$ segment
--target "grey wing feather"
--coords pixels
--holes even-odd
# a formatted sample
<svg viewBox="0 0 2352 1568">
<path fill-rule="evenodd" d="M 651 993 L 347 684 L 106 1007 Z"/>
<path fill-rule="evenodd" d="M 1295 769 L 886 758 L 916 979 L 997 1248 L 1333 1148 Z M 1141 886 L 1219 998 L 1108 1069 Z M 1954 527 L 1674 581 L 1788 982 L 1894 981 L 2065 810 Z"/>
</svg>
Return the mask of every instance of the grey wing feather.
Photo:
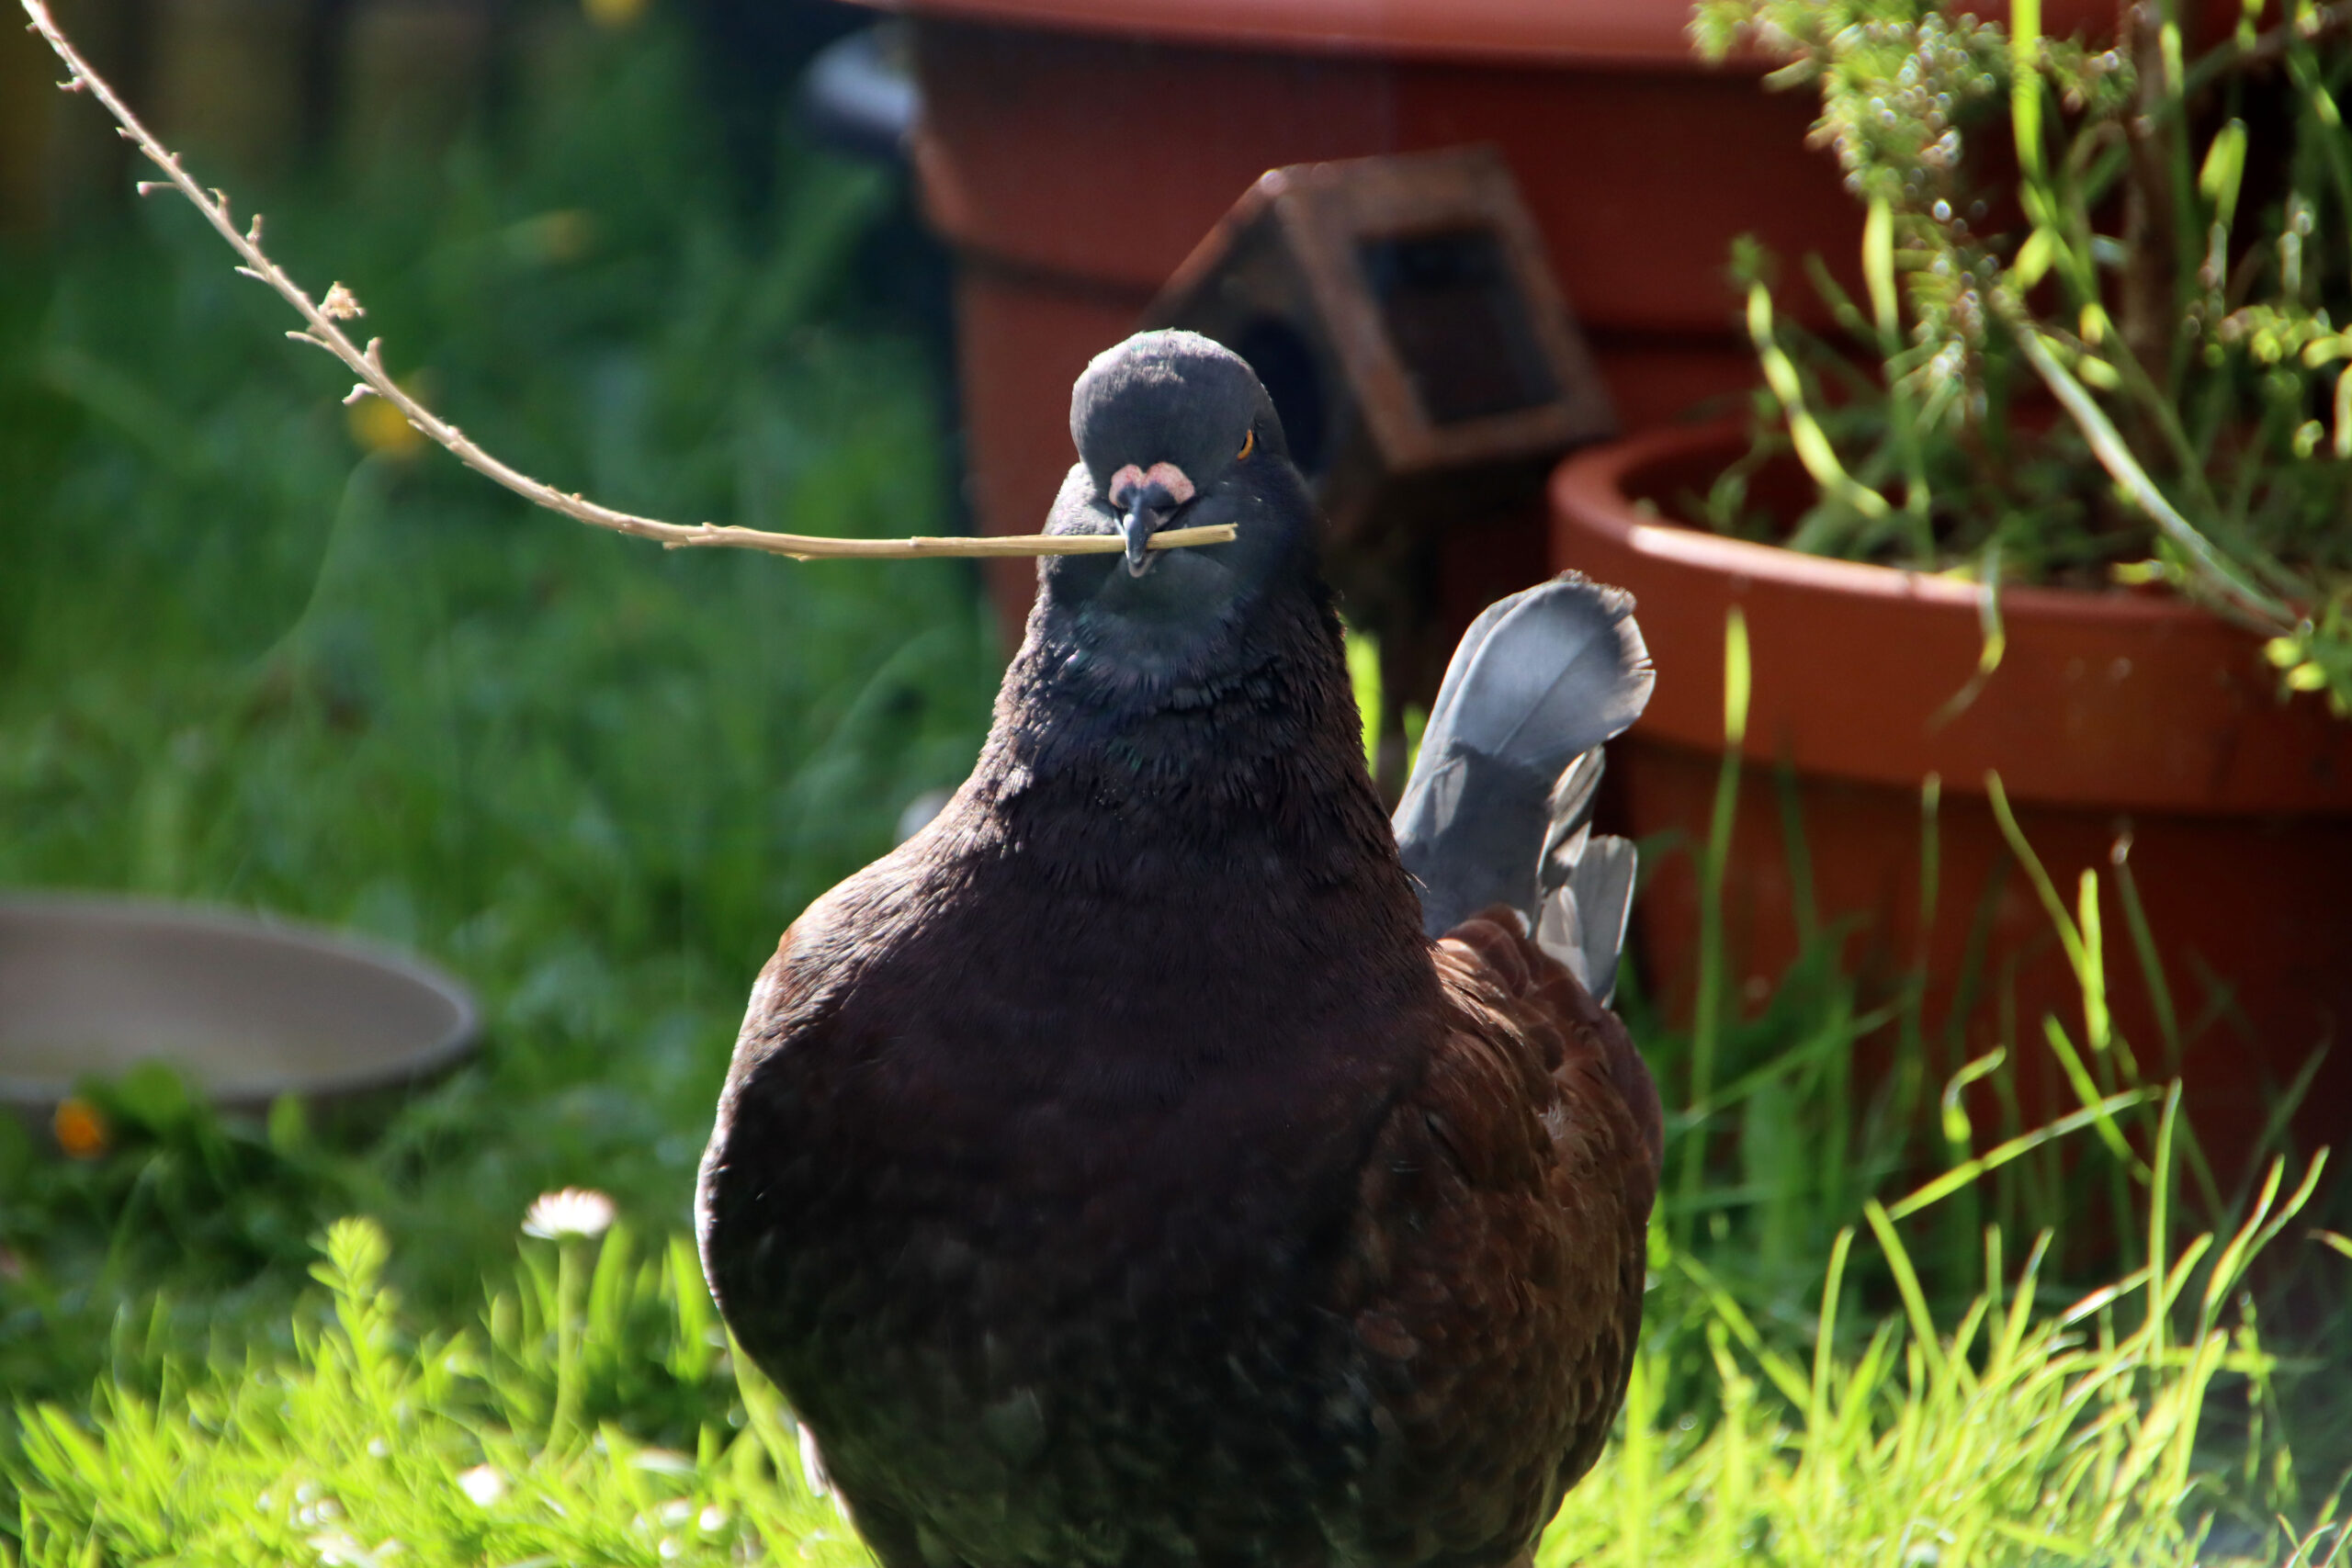
<svg viewBox="0 0 2352 1568">
<path fill-rule="evenodd" d="M 1572 970 L 1596 998 L 1606 1003 L 1612 995 L 1618 958 L 1626 928 L 1638 856 L 1629 840 L 1591 832 L 1591 817 L 1604 765 L 1602 750 L 1597 747 L 1576 756 L 1562 773 L 1549 798 L 1547 829 L 1538 874 L 1540 907 L 1534 928 L 1538 942 Z"/>
<path fill-rule="evenodd" d="M 1558 886 L 1546 892 L 1535 931 L 1540 946 L 1573 971 L 1593 997 L 1605 1005 L 1611 999 L 1628 919 L 1639 854 L 1631 840 L 1610 835 L 1591 835 L 1571 875 Z"/>
<path fill-rule="evenodd" d="M 1553 787 L 1547 807 L 1547 823 L 1538 874 L 1540 890 L 1547 896 L 1568 880 L 1584 850 L 1604 767 L 1603 753 L 1598 747 L 1576 755 L 1561 772 Z"/>
<path fill-rule="evenodd" d="M 1633 614 L 1633 596 L 1571 573 L 1501 600 L 1479 616 L 1456 649 L 1424 730 L 1421 754 L 1442 756 L 1456 748 L 1535 771 L 1549 784 L 1573 757 L 1619 734 L 1640 716 L 1655 679 Z"/>
<path fill-rule="evenodd" d="M 1605 998 L 1611 987 L 1632 886 L 1632 846 L 1589 831 L 1593 798 L 1601 771 L 1600 747 L 1639 717 L 1655 680 L 1627 594 L 1572 574 L 1501 600 L 1476 619 L 1455 652 L 1423 735 L 1421 751 L 1394 820 L 1401 857 L 1422 894 L 1425 931 L 1434 937 L 1496 902 L 1514 908 L 1597 996 Z"/>
</svg>

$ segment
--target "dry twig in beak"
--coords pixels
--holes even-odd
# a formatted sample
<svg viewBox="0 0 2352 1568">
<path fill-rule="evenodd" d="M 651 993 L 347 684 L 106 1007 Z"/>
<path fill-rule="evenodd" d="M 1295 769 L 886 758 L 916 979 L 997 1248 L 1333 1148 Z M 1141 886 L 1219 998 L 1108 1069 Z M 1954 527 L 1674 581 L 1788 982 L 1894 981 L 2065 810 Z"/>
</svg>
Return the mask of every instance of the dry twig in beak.
<svg viewBox="0 0 2352 1568">
<path fill-rule="evenodd" d="M 729 547 L 758 550 L 799 559 L 840 558 L 999 557 L 1121 553 L 1125 547 L 1119 536 L 1022 536 L 872 539 L 793 535 L 705 523 L 686 526 L 620 512 L 532 479 L 497 459 L 395 383 L 383 366 L 380 338 L 370 338 L 364 350 L 356 347 L 337 323 L 365 314 L 354 292 L 338 281 L 315 302 L 262 250 L 263 223 L 258 214 L 243 232 L 233 223 L 225 192 L 200 186 L 183 170 L 179 156 L 165 148 L 78 53 L 55 22 L 42 0 L 20 0 L 32 24 L 69 69 L 61 90 L 89 93 L 115 118 L 123 135 L 163 172 L 166 179 L 139 182 L 142 196 L 169 185 L 186 197 L 236 251 L 243 264 L 236 270 L 272 288 L 303 318 L 306 327 L 287 335 L 332 354 L 360 378 L 345 402 L 372 395 L 390 402 L 417 431 L 446 448 L 469 467 L 539 505 L 592 525 L 659 542 L 666 547 Z M 1161 549 L 1227 542 L 1236 536 L 1232 524 L 1163 532 L 1150 538 L 1149 548 Z"/>
</svg>

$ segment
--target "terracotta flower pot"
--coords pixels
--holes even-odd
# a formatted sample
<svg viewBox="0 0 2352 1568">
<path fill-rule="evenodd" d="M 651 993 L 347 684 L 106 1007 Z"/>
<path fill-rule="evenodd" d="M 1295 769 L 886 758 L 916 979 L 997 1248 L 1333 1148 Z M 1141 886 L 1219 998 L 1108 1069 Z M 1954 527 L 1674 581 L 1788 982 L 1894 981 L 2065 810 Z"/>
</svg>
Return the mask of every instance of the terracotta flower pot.
<svg viewBox="0 0 2352 1568">
<path fill-rule="evenodd" d="M 1690 52 L 1686 0 L 879 0 L 915 14 L 915 59 L 923 107 L 914 152 L 928 216 L 955 248 L 970 502 L 983 532 L 1029 532 L 1040 524 L 1070 459 L 1065 425 L 1067 389 L 1091 355 L 1124 336 L 1170 273 L 1264 170 L 1291 164 L 1487 142 L 1501 150 L 1530 208 L 1626 430 L 1641 430 L 1758 379 L 1724 272 L 1734 237 L 1750 232 L 1787 257 L 1819 252 L 1842 276 L 1855 266 L 1861 218 L 1829 156 L 1805 144 L 1816 107 L 1808 94 L 1763 91 L 1759 66 L 1711 68 Z M 999 607 L 1016 634 L 1035 581 L 1028 562 L 992 562 Z M 2051 0 L 2043 25 L 2054 32 L 2113 25 L 2113 0 Z M 1792 314 L 1822 325 L 1811 290 L 1790 290 Z"/>
<path fill-rule="evenodd" d="M 2331 720 L 2315 698 L 2281 703 L 2253 637 L 2168 595 L 2018 589 L 2001 594 L 2007 656 L 1971 705 L 1939 722 L 1981 656 L 1978 595 L 1969 584 L 1724 538 L 1669 520 L 1745 444 L 1734 430 L 1657 431 L 1570 458 L 1552 479 L 1554 561 L 1632 590 L 1661 679 L 1649 710 L 1611 758 L 1634 832 L 1703 836 L 1724 743 L 1723 655 L 1726 612 L 1740 606 L 1750 635 L 1753 687 L 1726 901 L 1736 984 L 1776 976 L 1799 950 L 1793 881 L 1776 775 L 1790 777 L 1820 914 L 1862 917 L 1848 952 L 1880 977 L 1924 963 L 1931 1025 L 1947 1017 L 1972 966 L 1983 984 L 1959 1010 L 1969 1055 L 2008 1043 L 2030 1119 L 2074 1105 L 2040 1022 L 2055 1013 L 2079 1045 L 2086 1034 L 2081 995 L 2032 887 L 2009 860 L 1986 795 L 1985 773 L 1998 773 L 2030 843 L 2072 909 L 2081 872 L 2099 872 L 2107 974 L 2117 1023 L 2152 1074 L 2166 1067 L 2162 1030 L 2114 884 L 2121 841 L 2184 1032 L 2186 1105 L 2219 1169 L 2240 1163 L 2258 1135 L 2270 1096 L 2331 1045 L 2293 1126 L 2302 1144 L 2340 1143 L 2352 1129 L 2352 726 Z M 1687 1008 L 1694 977 L 1699 886 L 1691 856 L 1662 856 L 1637 907 L 1645 974 L 1670 1008 Z M 1939 776 L 1940 886 L 1932 921 L 1920 921 L 1922 781 Z M 1979 962 L 1968 952 L 1980 907 L 1990 915 Z M 2013 994 L 2015 1032 L 2004 1030 L 1998 992 Z"/>
<path fill-rule="evenodd" d="M 1637 428 L 1756 378 L 1722 274 L 1733 237 L 1751 231 L 1787 254 L 1855 254 L 1860 220 L 1829 160 L 1804 145 L 1813 108 L 1800 95 L 1765 95 L 1753 72 L 1709 70 L 1689 53 L 1684 0 L 913 0 L 915 58 L 923 107 L 914 152 L 928 216 L 955 249 L 970 502 L 985 532 L 1027 532 L 1037 527 L 1070 460 L 1066 419 L 1068 388 L 1091 355 L 1124 336 L 1169 275 L 1264 170 L 1289 164 L 1486 142 L 1500 148 L 1536 220 L 1626 428 Z M 1035 577 L 1028 562 L 997 562 L 1000 607 L 1016 633 Z"/>
</svg>

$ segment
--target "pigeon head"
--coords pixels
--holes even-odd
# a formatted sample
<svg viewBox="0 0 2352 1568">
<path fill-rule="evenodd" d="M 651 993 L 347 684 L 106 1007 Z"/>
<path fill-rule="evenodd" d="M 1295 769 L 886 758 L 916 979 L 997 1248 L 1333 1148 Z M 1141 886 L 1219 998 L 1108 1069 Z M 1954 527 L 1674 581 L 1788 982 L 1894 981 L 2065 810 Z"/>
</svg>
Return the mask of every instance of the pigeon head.
<svg viewBox="0 0 2352 1568">
<path fill-rule="evenodd" d="M 1139 334 L 1097 356 L 1073 388 L 1070 430 L 1095 501 L 1114 519 L 1125 543 L 1124 564 L 1129 576 L 1143 577 L 1156 562 L 1146 547 L 1150 535 L 1167 527 L 1197 525 L 1200 505 L 1228 481 L 1248 479 L 1242 466 L 1257 454 L 1261 423 L 1272 432 L 1269 453 L 1280 446 L 1279 424 L 1267 396 L 1249 364 L 1223 346 L 1195 333 L 1170 331 Z"/>
<path fill-rule="evenodd" d="M 1043 595 L 1049 604 L 1163 626 L 1215 623 L 1277 581 L 1313 573 L 1313 511 L 1270 399 L 1249 365 L 1231 351 L 1195 333 L 1163 331 L 1138 334 L 1096 356 L 1074 386 L 1069 421 L 1080 459 L 1068 475 L 1046 530 L 1052 534 L 1110 534 L 1124 541 L 1121 554 L 1049 558 L 1040 566 Z M 1163 529 L 1237 524 L 1238 535 L 1230 544 L 1153 551 L 1148 541 Z"/>
</svg>

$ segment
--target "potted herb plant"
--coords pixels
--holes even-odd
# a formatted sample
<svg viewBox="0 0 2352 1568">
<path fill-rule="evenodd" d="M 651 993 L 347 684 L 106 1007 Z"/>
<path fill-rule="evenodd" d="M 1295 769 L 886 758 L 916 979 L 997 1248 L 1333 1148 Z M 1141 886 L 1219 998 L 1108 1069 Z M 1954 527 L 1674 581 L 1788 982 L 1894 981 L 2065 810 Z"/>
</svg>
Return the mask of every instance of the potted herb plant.
<svg viewBox="0 0 2352 1568">
<path fill-rule="evenodd" d="M 1932 976 L 1924 1015 L 1962 1061 L 2003 1042 L 2019 1052 L 2025 1115 L 2061 1109 L 2135 1046 L 2151 1075 L 2178 1057 L 2193 1117 L 2222 1167 L 2255 1148 L 2271 1106 L 2301 1092 L 2295 1130 L 2312 1142 L 2352 1133 L 2352 135 L 2337 107 L 2352 90 L 2352 19 L 2337 8 L 2248 3 L 2234 26 L 2200 50 L 2176 3 L 2127 6 L 2112 44 L 2043 37 L 2034 0 L 2018 0 L 2007 28 L 1917 0 L 1704 0 L 1693 28 L 1702 53 L 1757 49 L 1781 62 L 1772 84 L 1819 91 L 1815 140 L 1832 149 L 1865 216 L 1859 294 L 1806 263 L 1838 335 L 1793 329 L 1759 250 L 1735 258 L 1768 389 L 1751 427 L 1661 433 L 1570 459 L 1553 485 L 1555 559 L 1633 589 L 1659 665 L 1680 671 L 1623 750 L 1621 783 L 1637 831 L 1681 828 L 1703 843 L 1724 751 L 1751 761 L 1726 863 L 1668 866 L 1642 902 L 1652 969 L 1687 999 L 1702 875 L 1721 875 L 1746 976 L 1774 974 L 1823 918 L 1852 913 L 1871 961 Z M 2088 976 L 2050 928 L 2049 908 L 2131 934 L 2131 971 Z M 1721 650 L 1730 608 L 1744 611 L 1754 681 L 1744 735 L 1725 739 Z"/>
</svg>

